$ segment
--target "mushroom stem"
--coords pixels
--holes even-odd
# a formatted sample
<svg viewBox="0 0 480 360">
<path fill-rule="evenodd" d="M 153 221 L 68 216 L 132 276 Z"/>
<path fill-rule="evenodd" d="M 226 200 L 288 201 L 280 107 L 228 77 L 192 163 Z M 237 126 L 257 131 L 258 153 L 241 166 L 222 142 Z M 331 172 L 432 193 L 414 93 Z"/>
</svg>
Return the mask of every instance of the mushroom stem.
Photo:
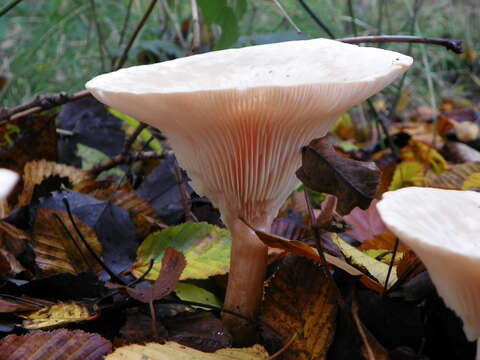
<svg viewBox="0 0 480 360">
<path fill-rule="evenodd" d="M 227 225 L 232 234 L 232 248 L 230 268 L 227 290 L 225 301 L 225 309 L 235 312 L 251 319 L 255 319 L 258 314 L 263 294 L 263 285 L 266 273 L 267 263 L 267 247 L 262 243 L 251 229 L 238 219 L 231 221 L 227 221 Z M 235 344 L 243 346 L 250 345 L 255 341 L 255 333 L 253 325 L 240 317 L 224 314 L 223 317 L 226 325 L 233 337 Z M 257 223 L 255 227 L 266 229 L 268 226 L 262 226 Z"/>
</svg>

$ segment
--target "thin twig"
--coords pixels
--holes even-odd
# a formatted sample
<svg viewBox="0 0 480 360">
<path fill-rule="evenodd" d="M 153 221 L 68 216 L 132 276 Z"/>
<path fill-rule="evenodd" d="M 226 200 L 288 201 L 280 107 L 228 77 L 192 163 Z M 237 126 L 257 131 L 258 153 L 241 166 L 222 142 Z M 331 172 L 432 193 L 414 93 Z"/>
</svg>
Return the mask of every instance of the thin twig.
<svg viewBox="0 0 480 360">
<path fill-rule="evenodd" d="M 88 172 L 94 177 L 98 176 L 101 172 L 105 171 L 122 164 L 126 164 L 131 163 L 135 161 L 142 160 L 150 160 L 161 159 L 166 156 L 166 152 L 160 151 L 142 151 L 137 153 L 124 155 L 118 155 L 107 161 L 99 164 L 91 168 Z"/>
<path fill-rule="evenodd" d="M 184 38 L 179 24 L 177 20 L 171 10 L 166 0 L 161 0 L 161 4 L 164 10 L 167 15 L 168 19 L 172 22 L 176 36 L 183 50 L 188 51 L 188 46 Z"/>
<path fill-rule="evenodd" d="M 128 285 L 120 278 L 105 264 L 91 247 L 84 237 L 82 233 L 78 227 L 74 219 L 68 200 L 64 197 L 62 200 L 64 204 L 70 221 L 78 235 L 80 239 L 83 243 L 89 252 L 108 274 L 112 280 L 118 283 L 124 285 Z"/>
<path fill-rule="evenodd" d="M 174 163 L 174 175 L 176 179 L 181 197 L 181 200 L 184 211 L 186 221 L 198 222 L 198 220 L 193 213 L 191 209 L 191 203 L 192 205 L 191 199 L 188 193 L 186 188 L 186 184 L 183 180 L 183 178 L 180 167 L 179 168 L 178 164 L 176 160 Z"/>
<path fill-rule="evenodd" d="M 359 36 L 358 35 L 358 32 L 356 23 L 355 10 L 354 12 L 353 0 L 348 0 L 348 9 L 351 21 L 352 31 L 355 37 Z"/>
<path fill-rule="evenodd" d="M 147 124 L 143 123 L 139 123 L 138 125 L 133 132 L 126 140 L 121 155 L 122 156 L 126 157 L 130 151 L 131 148 L 133 144 L 142 131 L 147 127 Z"/>
<path fill-rule="evenodd" d="M 295 30 L 298 33 L 302 33 L 301 29 L 296 25 L 286 11 L 282 5 L 279 1 L 280 0 L 270 0 L 279 10 L 282 15 L 287 21 Z"/>
<path fill-rule="evenodd" d="M 152 336 L 154 339 L 158 338 L 158 331 L 156 315 L 156 311 L 155 307 L 154 302 L 152 299 L 149 303 L 149 307 L 151 315 L 151 326 Z"/>
<path fill-rule="evenodd" d="M 316 220 L 311 203 L 310 197 L 308 193 L 308 188 L 304 185 L 304 194 L 305 198 L 310 219 L 311 230 L 312 230 L 315 239 L 317 251 L 318 251 L 321 262 L 321 267 L 333 290 L 339 307 L 346 314 L 350 313 L 345 301 L 330 271 L 329 270 L 329 266 L 326 260 L 323 246 L 319 228 L 316 224 Z"/>
<path fill-rule="evenodd" d="M 333 33 L 322 21 L 313 11 L 306 3 L 304 0 L 298 0 L 301 5 L 308 14 L 318 26 L 322 28 L 329 37 L 333 39 L 336 37 Z"/>
<path fill-rule="evenodd" d="M 335 40 L 347 43 L 355 44 L 366 43 L 419 43 L 442 46 L 455 53 L 460 54 L 463 52 L 462 48 L 463 40 L 459 40 L 438 38 L 418 37 L 416 36 L 404 35 L 383 35 L 379 36 L 366 36 L 356 37 L 340 38 Z"/>
<path fill-rule="evenodd" d="M 192 15 L 193 31 L 192 50 L 191 48 L 192 53 L 195 53 L 201 50 L 201 40 L 199 15 L 199 11 L 198 7 L 197 0 L 191 0 Z"/>
<path fill-rule="evenodd" d="M 399 245 L 399 241 L 398 237 L 396 237 L 393 250 L 392 258 L 390 262 L 386 278 L 384 285 L 382 296 L 383 294 L 383 297 L 386 293 L 388 289 L 388 284 L 390 277 L 391 273 L 394 263 L 398 248 Z"/>
<path fill-rule="evenodd" d="M 296 332 L 282 347 L 267 359 L 268 360 L 273 360 L 277 358 L 284 353 L 293 342 L 298 336 L 298 335 Z"/>
<path fill-rule="evenodd" d="M 101 67 L 102 71 L 105 71 L 105 52 L 111 59 L 111 55 L 109 50 L 107 46 L 106 45 L 105 41 L 101 27 L 101 25 L 97 15 L 95 0 L 90 0 L 90 4 L 92 12 L 92 18 L 97 32 L 98 40 L 99 52 L 100 50 Z"/>
<path fill-rule="evenodd" d="M 63 229 L 69 239 L 73 244 L 82 258 L 84 262 L 88 267 L 90 272 L 94 272 L 92 266 L 88 260 L 88 259 L 81 249 L 77 241 L 73 236 L 61 218 L 57 213 L 53 213 L 54 217 Z"/>
<path fill-rule="evenodd" d="M 134 0 L 129 0 L 129 2 L 127 8 L 126 13 L 122 27 L 119 38 L 118 46 L 121 47 L 123 43 L 125 37 L 126 29 L 127 29 L 131 13 L 131 11 L 133 3 Z M 112 66 L 113 68 L 113 63 Z"/>
<path fill-rule="evenodd" d="M 128 55 L 130 50 L 140 31 L 146 22 L 148 18 L 152 12 L 158 0 L 152 0 L 147 10 L 138 24 L 128 42 L 120 58 L 120 59 L 115 68 L 117 70 L 121 68 L 125 63 L 128 58 Z"/>
<path fill-rule="evenodd" d="M 12 1 L 1 9 L 0 10 L 0 17 L 4 15 L 12 9 L 23 0 L 14 0 Z"/>
</svg>

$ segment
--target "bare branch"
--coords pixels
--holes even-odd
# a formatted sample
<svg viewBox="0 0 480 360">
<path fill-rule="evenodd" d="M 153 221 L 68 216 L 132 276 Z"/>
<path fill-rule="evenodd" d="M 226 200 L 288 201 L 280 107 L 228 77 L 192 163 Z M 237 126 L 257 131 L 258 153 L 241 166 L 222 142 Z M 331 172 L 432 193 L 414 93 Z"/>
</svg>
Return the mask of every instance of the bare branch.
<svg viewBox="0 0 480 360">
<path fill-rule="evenodd" d="M 192 15 L 193 29 L 192 54 L 193 53 L 195 53 L 199 51 L 201 47 L 201 43 L 199 15 L 197 0 L 191 0 Z"/>
<path fill-rule="evenodd" d="M 461 54 L 463 52 L 462 48 L 463 40 L 459 40 L 438 38 L 433 38 L 421 37 L 406 35 L 383 35 L 379 36 L 372 36 L 354 37 L 335 39 L 342 42 L 354 44 L 365 43 L 422 43 L 426 44 L 442 46 L 452 51 L 457 54 Z"/>
<path fill-rule="evenodd" d="M 4 15 L 12 9 L 23 0 L 14 0 L 12 1 L 1 9 L 0 10 L 0 17 Z"/>
</svg>

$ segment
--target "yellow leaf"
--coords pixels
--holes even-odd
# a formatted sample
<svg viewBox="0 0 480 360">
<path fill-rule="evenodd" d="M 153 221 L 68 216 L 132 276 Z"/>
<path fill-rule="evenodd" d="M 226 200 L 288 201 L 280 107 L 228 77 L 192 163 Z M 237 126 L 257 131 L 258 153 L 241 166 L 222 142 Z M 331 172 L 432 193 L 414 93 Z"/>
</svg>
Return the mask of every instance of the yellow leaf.
<svg viewBox="0 0 480 360">
<path fill-rule="evenodd" d="M 205 279 L 214 275 L 220 275 L 228 273 L 230 264 L 231 236 L 230 231 L 202 222 L 199 223 L 186 223 L 153 233 L 144 240 L 137 251 L 137 259 L 131 270 L 134 276 L 139 277 L 146 272 L 152 259 L 155 261 L 153 267 L 146 277 L 149 280 L 155 280 L 159 275 L 162 260 L 165 250 L 169 247 L 176 249 L 184 254 L 187 264 L 179 280 L 196 279 Z"/>
<path fill-rule="evenodd" d="M 402 149 L 401 154 L 400 154 L 403 161 L 417 162 L 428 165 L 434 171 L 437 173 L 440 173 L 448 169 L 448 165 L 446 161 L 440 153 L 432 147 L 422 142 L 414 140 L 410 140 L 409 145 Z"/>
<path fill-rule="evenodd" d="M 334 234 L 332 239 L 350 264 L 356 267 L 366 274 L 377 280 L 379 284 L 384 285 L 386 281 L 389 267 L 390 266 L 369 256 L 341 239 L 338 235 Z M 387 289 L 389 288 L 397 282 L 396 267 L 393 265 L 390 275 L 387 287 Z"/>
<path fill-rule="evenodd" d="M 343 140 L 346 140 L 354 138 L 355 134 L 355 128 L 350 116 L 348 113 L 344 113 L 336 122 L 332 128 L 331 131 L 333 133 L 339 138 Z"/>
<path fill-rule="evenodd" d="M 462 186 L 462 190 L 471 190 L 480 189 L 480 171 L 479 173 L 475 173 L 466 178 Z"/>
<path fill-rule="evenodd" d="M 222 349 L 212 353 L 207 353 L 178 344 L 170 341 L 164 344 L 154 343 L 143 345 L 134 344 L 118 348 L 111 354 L 105 357 L 106 360 L 194 360 L 267 360 L 268 354 L 264 348 L 260 345 L 255 345 L 249 348 Z"/>
<path fill-rule="evenodd" d="M 395 170 L 389 189 L 390 191 L 399 189 L 404 187 L 413 186 L 424 186 L 424 173 L 425 169 L 424 165 L 418 162 L 414 161 L 406 161 L 399 164 Z"/>
<path fill-rule="evenodd" d="M 27 320 L 23 320 L 23 327 L 31 330 L 49 328 L 55 327 L 74 322 L 93 320 L 98 317 L 98 306 L 91 307 L 87 305 L 73 302 L 64 303 L 60 302 L 54 305 L 36 311 L 28 315 L 21 316 Z"/>
</svg>

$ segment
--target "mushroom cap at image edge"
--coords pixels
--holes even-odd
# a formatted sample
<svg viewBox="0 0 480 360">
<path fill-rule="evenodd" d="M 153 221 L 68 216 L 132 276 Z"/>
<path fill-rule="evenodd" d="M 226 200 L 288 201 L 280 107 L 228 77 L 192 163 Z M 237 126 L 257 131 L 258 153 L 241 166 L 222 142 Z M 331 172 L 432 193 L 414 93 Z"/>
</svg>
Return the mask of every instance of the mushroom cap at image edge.
<svg viewBox="0 0 480 360">
<path fill-rule="evenodd" d="M 166 135 L 179 163 L 187 172 L 197 193 L 208 197 L 219 210 L 233 237 L 232 253 L 225 308 L 251 318 L 256 317 L 261 299 L 266 266 L 267 248 L 239 218 L 260 230 L 268 231 L 280 207 L 298 184 L 295 172 L 301 165 L 301 148 L 314 139 L 324 136 L 332 124 L 342 113 L 381 90 L 406 71 L 413 61 L 410 57 L 386 50 L 359 46 L 323 39 L 315 39 L 254 46 L 206 53 L 155 64 L 132 67 L 97 76 L 86 84 L 86 88 L 100 101 L 158 129 Z M 230 330 L 241 332 L 238 317 Z"/>
<path fill-rule="evenodd" d="M 377 208 L 384 223 L 398 238 L 413 250 L 425 265 L 438 292 L 445 302 L 463 321 L 464 330 L 467 337 L 470 341 L 477 340 L 480 336 L 480 193 L 472 191 L 449 190 L 432 188 L 410 187 L 385 193 L 382 199 L 377 204 Z"/>
<path fill-rule="evenodd" d="M 11 192 L 15 186 L 19 179 L 19 175 L 15 172 L 11 170 L 3 168 L 0 168 L 0 201 L 5 199 Z"/>
</svg>

